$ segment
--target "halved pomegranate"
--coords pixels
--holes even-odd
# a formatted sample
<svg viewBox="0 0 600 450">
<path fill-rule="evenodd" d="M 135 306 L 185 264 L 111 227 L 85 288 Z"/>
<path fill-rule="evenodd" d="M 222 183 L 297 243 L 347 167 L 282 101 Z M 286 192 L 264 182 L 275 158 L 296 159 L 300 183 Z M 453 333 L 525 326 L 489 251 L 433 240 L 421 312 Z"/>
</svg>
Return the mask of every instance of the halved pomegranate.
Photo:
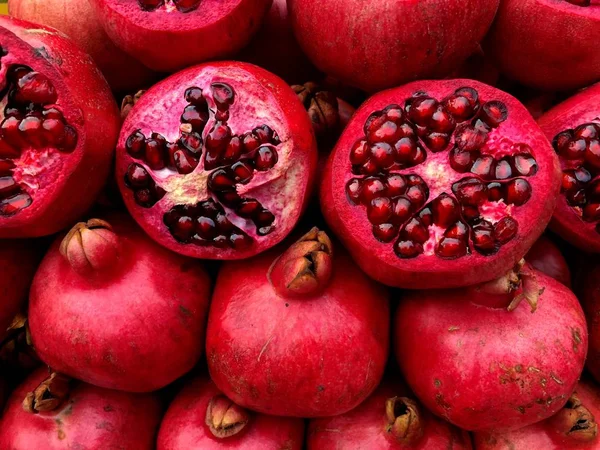
<svg viewBox="0 0 600 450">
<path fill-rule="evenodd" d="M 182 69 L 196 63 L 232 55 L 244 47 L 260 26 L 271 4 L 269 0 L 90 0 L 106 32 L 117 46 L 153 70 L 171 72 Z"/>
<path fill-rule="evenodd" d="M 107 179 L 120 123 L 118 109 L 105 80 L 90 58 L 62 34 L 55 30 L 27 22 L 0 16 L 0 184 L 0 238 L 41 236 L 54 233 L 67 226 L 92 205 Z"/>
<path fill-rule="evenodd" d="M 367 274 L 385 284 L 408 288 L 432 288 L 464 286 L 497 278 L 510 269 L 527 251 L 540 235 L 550 219 L 559 190 L 560 178 L 557 158 L 547 140 L 526 109 L 513 96 L 476 81 L 459 79 L 453 80 L 416 82 L 375 95 L 359 108 L 344 131 L 328 162 L 320 192 L 322 210 L 329 224 Z"/>
<path fill-rule="evenodd" d="M 315 139 L 309 118 L 293 90 L 279 78 L 253 65 L 233 62 L 220 62 L 193 67 L 172 76 L 147 91 L 135 105 L 123 125 L 117 149 L 117 174 L 120 188 L 129 211 L 150 236 L 161 244 L 179 253 L 199 258 L 238 259 L 252 256 L 280 242 L 294 227 L 307 203 L 316 167 L 317 153 Z"/>
<path fill-rule="evenodd" d="M 559 157 L 562 170 L 562 184 L 561 193 L 550 227 L 563 238 L 583 250 L 589 252 L 600 252 L 600 83 L 579 93 L 554 107 L 539 119 L 539 125 L 551 141 L 555 151 Z"/>
</svg>

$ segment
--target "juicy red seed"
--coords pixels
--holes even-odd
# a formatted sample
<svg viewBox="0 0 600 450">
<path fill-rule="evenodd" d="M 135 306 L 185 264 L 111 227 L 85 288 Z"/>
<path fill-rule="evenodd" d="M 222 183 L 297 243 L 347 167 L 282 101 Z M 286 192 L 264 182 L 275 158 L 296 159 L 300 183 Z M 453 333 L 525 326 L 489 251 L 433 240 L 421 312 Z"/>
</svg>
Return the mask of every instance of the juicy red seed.
<svg viewBox="0 0 600 450">
<path fill-rule="evenodd" d="M 0 178 L 0 198 L 5 198 L 10 196 L 20 191 L 21 189 L 12 176 L 5 176 Z"/>
<path fill-rule="evenodd" d="M 228 220 L 225 214 L 221 213 L 218 213 L 215 218 L 215 222 L 220 233 L 225 233 L 225 234 L 229 233 L 234 230 L 235 226 Z"/>
<path fill-rule="evenodd" d="M 205 98 L 204 98 L 202 89 L 198 87 L 190 87 L 185 90 L 184 96 L 185 100 L 192 105 L 202 107 L 200 108 L 206 107 L 207 103 Z"/>
<path fill-rule="evenodd" d="M 201 135 L 195 132 L 187 133 L 183 132 L 179 140 L 180 145 L 184 147 L 188 151 L 192 154 L 199 156 L 202 150 L 202 140 Z"/>
<path fill-rule="evenodd" d="M 64 131 L 64 138 L 61 145 L 61 149 L 66 152 L 70 152 L 74 150 L 77 146 L 78 139 L 78 135 L 76 131 L 73 127 L 66 125 Z"/>
<path fill-rule="evenodd" d="M 145 160 L 149 167 L 155 170 L 159 170 L 165 167 L 165 149 L 164 145 L 161 141 L 156 139 L 151 138 L 146 141 L 145 150 Z"/>
<path fill-rule="evenodd" d="M 138 0 L 138 3 L 143 10 L 148 11 L 152 11 L 158 8 L 164 4 L 164 0 Z"/>
<path fill-rule="evenodd" d="M 250 218 L 254 216 L 261 208 L 261 204 L 257 200 L 253 199 L 244 199 L 238 206 L 236 210 L 237 215 L 243 218 Z"/>
<path fill-rule="evenodd" d="M 7 159 L 15 159 L 19 157 L 21 153 L 19 149 L 13 147 L 4 139 L 0 137 L 0 158 Z"/>
<path fill-rule="evenodd" d="M 442 106 L 439 106 L 433 114 L 428 125 L 430 129 L 436 132 L 443 133 L 451 133 L 454 129 L 456 125 L 455 121 L 451 114 L 444 110 Z"/>
<path fill-rule="evenodd" d="M 421 210 L 418 215 L 419 219 L 422 221 L 423 225 L 428 227 L 429 226 L 433 224 L 433 214 L 430 208 L 426 207 Z"/>
<path fill-rule="evenodd" d="M 213 98 L 218 109 L 225 110 L 229 108 L 229 106 L 233 104 L 235 97 L 235 95 L 232 87 L 225 83 L 212 83 L 210 87 L 212 92 Z M 195 0 L 194 3 L 198 3 L 198 0 Z"/>
<path fill-rule="evenodd" d="M 583 219 L 587 221 L 596 221 L 600 220 L 600 204 L 596 203 L 591 203 L 593 204 L 587 204 L 584 208 L 583 206 L 582 213 Z"/>
<path fill-rule="evenodd" d="M 585 153 L 585 161 L 593 167 L 600 170 L 600 140 L 594 139 L 589 141 L 589 143 Z"/>
<path fill-rule="evenodd" d="M 473 227 L 473 244 L 476 249 L 482 253 L 496 252 L 496 239 L 494 233 L 493 227 L 489 223 L 484 221 L 485 224 L 491 226 L 477 226 Z"/>
<path fill-rule="evenodd" d="M 410 107 L 409 114 L 409 118 L 418 125 L 425 126 L 429 123 L 438 106 L 438 102 L 434 98 L 424 96 L 415 99 L 412 103 Z"/>
<path fill-rule="evenodd" d="M 226 248 L 229 244 L 229 240 L 227 236 L 223 235 L 220 235 L 216 237 L 212 240 L 213 247 L 214 246 L 218 248 Z"/>
<path fill-rule="evenodd" d="M 195 232 L 195 226 L 194 221 L 191 217 L 187 216 L 181 216 L 174 224 L 171 229 L 171 233 L 176 239 L 180 241 L 185 242 L 189 241 Z"/>
<path fill-rule="evenodd" d="M 189 105 L 185 107 L 180 119 L 180 120 L 183 123 L 191 124 L 193 131 L 202 132 L 205 126 L 208 119 L 208 115 L 206 111 L 194 105 Z"/>
<path fill-rule="evenodd" d="M 42 127 L 45 133 L 45 136 L 49 143 L 52 145 L 56 144 L 60 142 L 64 139 L 65 126 L 63 122 L 55 119 L 47 119 L 42 122 Z"/>
<path fill-rule="evenodd" d="M 355 204 L 359 204 L 361 199 L 362 185 L 361 180 L 354 178 L 349 181 L 346 186 L 346 192 L 350 200 Z"/>
<path fill-rule="evenodd" d="M 501 244 L 505 244 L 516 236 L 518 228 L 518 224 L 513 218 L 509 217 L 505 217 L 495 224 L 494 229 L 494 233 L 497 241 Z"/>
<path fill-rule="evenodd" d="M 235 208 L 239 203 L 242 199 L 237 192 L 233 189 L 217 192 L 218 200 L 224 205 L 228 207 Z"/>
<path fill-rule="evenodd" d="M 572 130 L 568 130 L 560 133 L 555 136 L 552 143 L 554 149 L 558 153 L 562 155 L 566 148 L 566 147 L 573 138 L 573 134 Z"/>
<path fill-rule="evenodd" d="M 479 99 L 478 92 L 474 89 L 470 87 L 463 87 L 458 89 L 457 89 L 454 94 L 458 96 L 462 96 L 468 99 L 472 107 L 475 108 L 479 103 Z"/>
<path fill-rule="evenodd" d="M 472 221 L 478 218 L 479 218 L 479 211 L 477 207 L 465 206 L 463 206 L 463 214 L 464 218 L 468 221 Z"/>
<path fill-rule="evenodd" d="M 483 104 L 481 115 L 481 119 L 488 125 L 493 128 L 497 127 L 508 118 L 508 110 L 506 106 L 503 102 L 497 101 L 491 101 Z"/>
<path fill-rule="evenodd" d="M 370 150 L 371 154 L 372 161 L 380 167 L 385 169 L 391 167 L 394 163 L 396 158 L 396 154 L 395 149 L 388 144 L 381 142 L 373 145 Z"/>
<path fill-rule="evenodd" d="M 477 206 L 488 200 L 488 193 L 487 186 L 478 179 L 476 178 L 467 178 L 469 179 L 462 180 L 454 184 L 452 189 L 459 202 L 464 205 Z"/>
<path fill-rule="evenodd" d="M 450 166 L 456 171 L 460 173 L 464 173 L 470 171 L 472 167 L 473 163 L 473 154 L 467 151 L 462 151 L 457 148 L 455 148 L 451 151 L 449 159 L 450 161 Z"/>
<path fill-rule="evenodd" d="M 460 207 L 454 198 L 444 193 L 443 193 L 433 201 L 431 207 L 433 214 L 433 219 L 435 224 L 444 228 L 446 228 L 455 223 L 460 218 Z"/>
<path fill-rule="evenodd" d="M 418 243 L 422 244 L 426 242 L 429 238 L 429 232 L 422 222 L 418 218 L 413 218 L 407 222 L 402 232 L 403 237 L 406 237 Z"/>
<path fill-rule="evenodd" d="M 577 190 L 572 190 L 567 192 L 567 199 L 568 203 L 572 206 L 581 206 L 585 205 L 587 201 L 585 189 L 579 189 Z"/>
<path fill-rule="evenodd" d="M 253 134 L 257 137 L 258 141 L 263 144 L 268 144 L 279 145 L 279 139 L 274 132 L 270 127 L 266 125 L 261 126 L 257 127 L 253 130 Z"/>
<path fill-rule="evenodd" d="M 531 154 L 518 154 L 514 156 L 514 168 L 518 175 L 525 176 L 532 176 L 536 174 L 538 169 L 537 163 Z"/>
<path fill-rule="evenodd" d="M 388 120 L 390 120 L 398 125 L 404 122 L 405 117 L 403 108 L 396 104 L 391 104 L 384 108 L 383 110 Z"/>
<path fill-rule="evenodd" d="M 151 178 L 149 174 L 144 167 L 139 164 L 135 163 L 129 165 L 126 176 L 126 179 L 129 185 L 133 187 L 140 188 L 148 187 L 151 180 Z"/>
<path fill-rule="evenodd" d="M 393 212 L 392 210 L 393 216 L 392 221 L 399 224 L 403 223 L 409 219 L 411 215 L 412 211 L 412 205 L 408 199 L 402 197 L 395 200 L 393 204 Z"/>
<path fill-rule="evenodd" d="M 397 255 L 402 258 L 413 258 L 417 256 L 423 252 L 422 245 L 414 242 L 410 240 L 398 240 L 394 246 L 394 250 Z"/>
<path fill-rule="evenodd" d="M 416 185 L 408 188 L 408 189 L 405 195 L 409 199 L 412 204 L 418 208 L 422 206 L 426 202 L 427 193 L 423 187 Z"/>
<path fill-rule="evenodd" d="M 512 177 L 512 168 L 510 162 L 507 157 L 498 161 L 496 165 L 495 172 L 495 178 L 501 180 L 505 180 Z"/>
<path fill-rule="evenodd" d="M 367 215 L 368 219 L 371 223 L 376 225 L 385 223 L 389 220 L 392 214 L 393 207 L 392 202 L 388 197 L 379 197 L 374 199 L 373 199 L 367 209 Z"/>
<path fill-rule="evenodd" d="M 450 135 L 445 133 L 432 132 L 424 136 L 424 140 L 428 148 L 435 152 L 438 152 L 446 149 L 450 141 Z"/>
<path fill-rule="evenodd" d="M 387 193 L 388 197 L 396 197 L 405 193 L 407 187 L 407 183 L 403 176 L 399 174 L 391 174 L 386 177 Z"/>
<path fill-rule="evenodd" d="M 245 153 L 250 153 L 257 149 L 259 147 L 260 143 L 258 139 L 254 134 L 250 133 L 246 134 L 242 137 L 242 141 Z"/>
<path fill-rule="evenodd" d="M 365 122 L 363 129 L 366 137 L 369 142 L 377 142 L 377 133 L 380 128 L 387 120 L 386 114 L 381 111 L 376 111 L 369 116 Z"/>
<path fill-rule="evenodd" d="M 563 173 L 562 180 L 562 190 L 564 191 L 568 191 L 574 188 L 579 185 L 578 181 L 574 173 L 574 171 L 566 171 Z"/>
<path fill-rule="evenodd" d="M 232 136 L 230 128 L 224 123 L 220 122 L 216 122 L 213 126 L 209 133 L 206 137 L 206 147 L 210 150 L 224 150 L 227 146 Z"/>
<path fill-rule="evenodd" d="M 459 121 L 461 122 L 473 116 L 474 110 L 468 98 L 461 95 L 454 94 L 448 98 L 445 102 L 445 107 L 447 111 Z"/>
<path fill-rule="evenodd" d="M 194 10 L 197 9 L 200 3 L 200 0 L 173 0 L 173 2 L 178 10 L 179 11 L 183 13 L 186 13 Z"/>
<path fill-rule="evenodd" d="M 577 127 L 574 131 L 574 135 L 576 138 L 591 139 L 596 139 L 600 138 L 600 125 L 593 123 L 586 123 L 588 124 L 583 124 Z"/>
<path fill-rule="evenodd" d="M 138 156 L 142 154 L 145 150 L 146 140 L 144 135 L 139 129 L 135 131 L 127 138 L 125 146 L 128 153 L 133 156 Z"/>
<path fill-rule="evenodd" d="M 492 130 L 484 121 L 480 119 L 476 119 L 473 125 L 473 128 L 478 131 L 487 135 Z"/>
<path fill-rule="evenodd" d="M 244 161 L 240 161 L 231 166 L 231 169 L 236 183 L 246 184 L 252 180 L 253 176 L 253 169 L 250 164 Z"/>
<path fill-rule="evenodd" d="M 351 164 L 356 165 L 361 165 L 365 163 L 369 159 L 370 155 L 370 150 L 367 145 L 366 141 L 362 140 L 357 140 L 353 146 L 350 153 L 350 160 Z"/>
<path fill-rule="evenodd" d="M 413 166 L 420 164 L 425 161 L 426 157 L 426 153 L 420 145 L 418 145 L 412 157 L 407 161 L 406 160 L 406 165 Z"/>
<path fill-rule="evenodd" d="M 49 78 L 42 74 L 37 72 L 31 72 L 20 78 L 16 86 L 15 100 L 21 103 L 52 104 L 56 102 L 57 98 L 57 93 L 52 83 Z"/>
<path fill-rule="evenodd" d="M 12 65 L 7 72 L 7 77 L 11 82 L 16 83 L 23 77 L 33 70 L 29 67 L 21 65 Z"/>
<path fill-rule="evenodd" d="M 15 118 L 21 119 L 22 117 L 22 113 L 18 108 L 7 105 L 5 108 L 4 114 L 5 118 L 8 117 L 17 117 Z"/>
<path fill-rule="evenodd" d="M 415 158 L 414 157 L 417 150 L 417 144 L 415 140 L 409 137 L 403 137 L 396 142 L 394 147 L 396 151 L 398 162 L 402 163 L 410 161 Z"/>
<path fill-rule="evenodd" d="M 43 110 L 43 117 L 46 119 L 53 119 L 57 120 L 64 121 L 64 117 L 61 111 L 56 108 L 52 107 L 48 108 Z"/>
<path fill-rule="evenodd" d="M 373 225 L 373 233 L 376 238 L 380 241 L 385 243 L 390 242 L 397 236 L 398 232 L 398 228 L 392 224 L 388 223 L 382 223 L 384 224 Z"/>
<path fill-rule="evenodd" d="M 234 136 L 230 141 L 227 146 L 223 154 L 223 159 L 230 162 L 238 160 L 242 153 L 242 144 L 241 140 L 238 136 Z"/>
<path fill-rule="evenodd" d="M 459 128 L 455 134 L 455 142 L 458 148 L 465 151 L 469 152 L 480 149 L 487 142 L 488 133 L 479 129 L 466 125 Z"/>
<path fill-rule="evenodd" d="M 462 239 L 466 237 L 468 233 L 468 229 L 466 224 L 460 221 L 459 221 L 445 231 L 444 236 L 447 237 L 457 239 Z"/>
<path fill-rule="evenodd" d="M 197 234 L 204 239 L 209 240 L 213 239 L 217 234 L 217 227 L 213 219 L 209 217 L 201 216 L 196 219 L 195 229 Z"/>
<path fill-rule="evenodd" d="M 386 120 L 380 127 L 370 134 L 369 139 L 372 142 L 384 142 L 392 144 L 400 138 L 402 134 L 402 130 L 399 128 L 398 124 L 390 120 Z"/>
<path fill-rule="evenodd" d="M 592 201 L 596 202 L 600 201 L 600 180 L 598 179 L 589 184 L 588 191 L 588 195 Z M 0 160 L 0 164 L 1 166 L 1 162 Z"/>
<path fill-rule="evenodd" d="M 360 168 L 359 173 L 363 174 L 364 175 L 374 175 L 381 171 L 380 170 L 378 166 L 374 161 L 370 160 L 363 164 Z"/>
<path fill-rule="evenodd" d="M 399 126 L 399 138 L 406 137 L 416 138 L 416 133 L 413 127 L 408 123 L 404 123 L 400 125 Z"/>
<path fill-rule="evenodd" d="M 494 158 L 490 155 L 481 155 L 473 164 L 471 168 L 471 173 L 478 175 L 483 178 L 487 179 L 491 178 L 494 173 L 495 169 L 495 162 Z"/>
<path fill-rule="evenodd" d="M 273 213 L 272 213 L 266 209 L 263 208 L 254 215 L 253 220 L 258 226 L 267 226 L 271 224 L 275 221 L 275 217 Z"/>
<path fill-rule="evenodd" d="M 10 171 L 16 167 L 14 163 L 11 160 L 7 159 L 0 159 L 0 174 L 5 174 L 10 173 Z"/>
<path fill-rule="evenodd" d="M 255 166 L 256 170 L 263 171 L 270 169 L 275 166 L 278 160 L 277 152 L 273 149 L 267 146 L 261 146 L 258 150 L 257 154 L 254 161 Z"/>
<path fill-rule="evenodd" d="M 21 193 L 14 196 L 1 201 L 0 202 L 0 215 L 8 216 L 13 215 L 21 211 L 26 208 L 32 204 L 32 198 L 26 193 Z"/>
<path fill-rule="evenodd" d="M 588 171 L 583 167 L 578 167 L 574 172 L 575 178 L 581 183 L 586 183 L 590 181 L 592 177 L 592 176 L 589 171 Z"/>
<path fill-rule="evenodd" d="M 493 183 L 489 183 L 487 186 L 488 194 L 488 199 L 491 201 L 499 201 L 503 199 L 504 197 L 504 191 L 503 187 L 500 183 L 494 182 Z"/>
<path fill-rule="evenodd" d="M 230 176 L 226 170 L 221 168 L 214 171 L 210 174 L 207 183 L 210 190 L 215 191 L 225 191 L 234 188 L 234 183 Z"/>
<path fill-rule="evenodd" d="M 188 155 L 182 150 L 176 150 L 173 155 L 174 165 L 177 170 L 179 174 L 187 174 L 192 173 L 197 166 L 199 162 L 192 157 Z"/>
<path fill-rule="evenodd" d="M 572 160 L 582 159 L 585 155 L 587 144 L 584 139 L 570 140 L 563 148 L 560 155 L 567 159 Z"/>
<path fill-rule="evenodd" d="M 462 240 L 457 239 L 453 238 L 445 237 L 440 240 L 436 249 L 436 255 L 437 255 L 443 258 L 457 258 L 466 255 L 467 251 L 466 243 Z"/>
<path fill-rule="evenodd" d="M 509 182 L 506 187 L 506 199 L 507 203 L 517 205 L 515 206 L 520 206 L 527 202 L 530 198 L 532 192 L 530 184 L 524 179 L 518 178 Z"/>
</svg>

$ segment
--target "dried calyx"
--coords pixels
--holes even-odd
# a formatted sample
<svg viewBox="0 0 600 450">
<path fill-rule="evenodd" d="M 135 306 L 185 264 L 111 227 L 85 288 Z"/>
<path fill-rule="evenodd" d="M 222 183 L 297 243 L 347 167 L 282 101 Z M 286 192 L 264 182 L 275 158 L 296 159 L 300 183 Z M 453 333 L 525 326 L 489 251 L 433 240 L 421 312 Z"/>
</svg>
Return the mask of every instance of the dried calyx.
<svg viewBox="0 0 600 450">
<path fill-rule="evenodd" d="M 227 438 L 236 435 L 242 431 L 248 423 L 250 417 L 248 411 L 233 402 L 223 395 L 218 395 L 211 399 L 207 407 L 205 422 L 213 435 L 218 438 Z"/>
<path fill-rule="evenodd" d="M 331 92 L 324 89 L 314 82 L 308 82 L 301 85 L 295 85 L 291 86 L 298 96 L 308 113 L 312 123 L 314 132 L 319 139 L 328 137 L 328 135 L 338 130 L 340 123 L 340 117 L 338 101 L 337 97 Z"/>
<path fill-rule="evenodd" d="M 36 367 L 39 363 L 39 359 L 33 347 L 27 317 L 19 312 L 15 317 L 7 330 L 6 336 L 0 343 L 0 366 L 4 369 L 16 373 L 22 370 L 27 371 Z"/>
<path fill-rule="evenodd" d="M 51 411 L 59 407 L 68 395 L 70 391 L 70 378 L 56 372 L 52 372 L 50 376 L 43 381 L 33 392 L 28 392 L 23 402 L 23 409 L 28 412 L 32 413 L 47 412 Z"/>
<path fill-rule="evenodd" d="M 124 120 L 127 116 L 133 107 L 139 100 L 145 92 L 145 90 L 138 90 L 135 94 L 131 95 L 126 95 L 123 99 L 121 103 L 121 118 Z"/>
<path fill-rule="evenodd" d="M 405 397 L 394 397 L 386 400 L 385 410 L 386 431 L 397 443 L 404 445 L 414 445 L 423 435 L 423 426 L 418 406 L 413 400 Z"/>
<path fill-rule="evenodd" d="M 561 434 L 569 438 L 579 442 L 588 442 L 596 439 L 598 434 L 598 425 L 592 412 L 584 406 L 575 392 L 570 398 L 563 409 L 550 419 L 555 430 Z"/>
</svg>

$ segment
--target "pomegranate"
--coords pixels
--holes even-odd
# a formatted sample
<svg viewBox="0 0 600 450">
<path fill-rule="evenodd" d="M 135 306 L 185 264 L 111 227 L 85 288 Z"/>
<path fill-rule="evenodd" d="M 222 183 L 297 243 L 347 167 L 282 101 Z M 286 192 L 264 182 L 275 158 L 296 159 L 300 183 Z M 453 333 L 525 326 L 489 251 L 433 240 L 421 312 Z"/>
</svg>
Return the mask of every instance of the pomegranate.
<svg viewBox="0 0 600 450">
<path fill-rule="evenodd" d="M 206 450 L 226 448 L 235 449 L 274 449 L 299 450 L 303 449 L 304 431 L 304 423 L 303 419 L 277 417 L 250 412 L 232 402 L 219 391 L 211 380 L 203 377 L 190 381 L 172 402 L 161 424 L 156 450 Z"/>
<path fill-rule="evenodd" d="M 398 362 L 409 385 L 423 404 L 436 414 L 465 430 L 517 429 L 548 418 L 565 405 L 582 372 L 588 345 L 588 336 L 584 314 L 575 295 L 562 284 L 527 265 L 519 264 L 514 272 L 492 282 L 464 289 L 417 291 L 408 294 L 397 310 L 395 325 L 395 349 Z"/>
<path fill-rule="evenodd" d="M 112 89 L 119 92 L 138 89 L 152 82 L 155 74 L 135 59 L 116 47 L 106 34 L 88 0 L 79 0 L 75 2 L 68 0 L 8 0 L 8 6 L 10 15 L 17 18 L 52 27 L 62 31 L 78 44 L 81 48 L 92 57 L 106 78 Z"/>
<path fill-rule="evenodd" d="M 600 439 L 598 435 L 598 418 L 600 418 L 600 393 L 597 386 L 585 381 L 581 381 L 577 385 L 576 389 L 562 409 L 548 419 L 518 430 L 498 433 L 475 433 L 474 438 L 476 450 L 565 450 L 569 449 L 592 450 L 600 449 Z"/>
<path fill-rule="evenodd" d="M 118 109 L 106 82 L 89 57 L 56 30 L 0 15 L 0 36 L 2 40 L 2 50 L 0 76 L 3 86 L 4 110 L 0 127 L 0 238 L 38 236 L 52 234 L 67 226 L 92 205 L 107 178 L 120 123 Z"/>
<path fill-rule="evenodd" d="M 72 381 L 62 375 L 55 373 L 49 375 L 47 370 L 39 369 L 24 381 L 14 392 L 10 398 L 0 425 L 0 448 L 7 450 L 37 449 L 52 450 L 82 449 L 91 450 L 121 449 L 142 450 L 153 450 L 155 434 L 160 421 L 161 413 L 160 402 L 154 394 L 132 394 L 100 388 L 76 381 Z"/>
<path fill-rule="evenodd" d="M 600 252 L 600 82 L 557 105 L 539 119 L 539 125 L 551 141 L 554 148 L 559 157 L 562 170 L 562 186 L 555 213 L 550 225 L 553 230 L 570 243 L 587 252 Z"/>
<path fill-rule="evenodd" d="M 162 248 L 146 237 L 127 217 L 115 216 L 110 218 L 110 223 L 97 219 L 77 224 L 66 236 L 56 241 L 42 262 L 32 284 L 29 309 L 29 325 L 34 346 L 41 360 L 57 371 L 98 386 L 134 392 L 149 392 L 165 386 L 191 369 L 201 357 L 210 291 L 210 281 L 204 269 L 197 261 L 185 259 Z"/>
<path fill-rule="evenodd" d="M 364 448 L 364 449 L 391 450 L 413 449 L 418 450 L 468 450 L 472 448 L 469 434 L 433 416 L 413 399 L 404 387 L 390 383 L 384 382 L 370 397 L 353 410 L 345 414 L 329 418 L 314 419 L 310 421 L 307 440 L 307 450 L 338 450 Z"/>
<path fill-rule="evenodd" d="M 302 51 L 293 33 L 287 7 L 286 0 L 274 0 L 267 14 L 261 27 L 248 46 L 247 45 L 235 59 L 252 63 L 264 68 L 279 76 L 289 83 L 301 83 L 307 80 L 316 78 L 319 74 L 317 70 Z"/>
<path fill-rule="evenodd" d="M 560 250 L 552 240 L 545 236 L 541 236 L 533 245 L 525 257 L 528 263 L 532 265 L 534 269 L 538 270 L 560 282 L 569 288 L 571 287 L 571 272 L 563 255 Z"/>
<path fill-rule="evenodd" d="M 232 55 L 244 47 L 259 28 L 271 4 L 269 0 L 89 0 L 94 7 L 98 18 L 108 35 L 119 48 L 136 58 L 149 68 L 158 71 L 173 72 L 200 62 Z"/>
<path fill-rule="evenodd" d="M 424 0 L 418 1 L 392 0 L 373 0 L 367 3 L 362 0 L 287 0 L 295 36 L 305 53 L 320 70 L 346 83 L 371 92 L 399 85 L 416 79 L 444 77 L 460 67 L 465 60 L 476 50 L 491 24 L 500 0 L 467 0 L 460 2 L 452 0 Z"/>
<path fill-rule="evenodd" d="M 588 320 L 589 346 L 588 358 L 586 362 L 586 367 L 596 380 L 600 383 L 600 264 L 592 260 L 588 260 L 579 274 L 576 285 L 578 286 L 579 290 L 578 294 L 586 314 Z"/>
<path fill-rule="evenodd" d="M 322 211 L 328 223 L 362 269 L 373 278 L 387 285 L 409 288 L 460 287 L 494 279 L 505 273 L 523 256 L 543 231 L 551 217 L 559 191 L 560 179 L 557 156 L 525 108 L 510 95 L 475 81 L 474 80 L 419 81 L 375 95 L 359 108 L 344 131 L 327 164 L 320 190 Z"/>
<path fill-rule="evenodd" d="M 600 0 L 502 0 L 496 18 L 486 41 L 486 47 L 502 72 L 520 83 L 546 91 L 572 89 L 586 86 L 600 79 L 600 53 L 596 50 L 600 37 Z"/>
<path fill-rule="evenodd" d="M 209 315 L 206 350 L 211 378 L 222 392 L 239 405 L 267 414 L 300 417 L 319 417 L 345 413 L 358 405 L 376 388 L 382 377 L 388 352 L 389 326 L 389 308 L 387 292 L 379 285 L 367 278 L 343 252 L 333 255 L 332 244 L 325 233 L 314 228 L 279 256 L 272 252 L 260 256 L 249 262 L 233 262 L 224 264 L 218 276 Z"/>
<path fill-rule="evenodd" d="M 178 253 L 199 258 L 228 260 L 250 257 L 277 244 L 290 232 L 298 220 L 309 199 L 317 158 L 316 145 L 309 118 L 293 90 L 278 78 L 258 67 L 243 63 L 222 62 L 203 65 L 185 70 L 159 83 L 145 93 L 130 111 L 123 125 L 117 149 L 117 178 L 126 205 L 133 216 L 149 235 L 160 244 Z"/>
</svg>

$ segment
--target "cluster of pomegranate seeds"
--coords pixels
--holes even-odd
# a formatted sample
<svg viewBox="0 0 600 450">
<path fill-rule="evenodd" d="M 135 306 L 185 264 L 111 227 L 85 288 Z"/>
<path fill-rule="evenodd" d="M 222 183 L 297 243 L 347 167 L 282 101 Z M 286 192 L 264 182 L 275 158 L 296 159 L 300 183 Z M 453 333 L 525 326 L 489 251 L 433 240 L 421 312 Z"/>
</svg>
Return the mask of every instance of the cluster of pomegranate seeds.
<svg viewBox="0 0 600 450">
<path fill-rule="evenodd" d="M 126 140 L 126 151 L 134 158 L 144 162 L 149 169 L 154 171 L 167 170 L 183 175 L 191 174 L 200 164 L 205 171 L 211 171 L 206 179 L 207 191 L 212 197 L 193 205 L 176 205 L 164 215 L 163 221 L 175 239 L 182 243 L 241 249 L 252 243 L 252 238 L 228 219 L 224 207 L 231 209 L 238 217 L 250 221 L 256 228 L 256 235 L 263 236 L 272 232 L 276 217 L 257 200 L 240 196 L 236 186 L 248 184 L 254 177 L 256 173 L 271 170 L 278 161 L 277 146 L 281 143 L 278 134 L 267 125 L 262 125 L 239 135 L 234 135 L 227 123 L 230 115 L 230 106 L 235 102 L 235 94 L 232 87 L 224 83 L 214 83 L 209 87 L 216 107 L 215 111 L 210 110 L 202 89 L 195 87 L 187 88 L 184 94 L 187 103 L 181 116 L 180 136 L 176 142 L 170 142 L 160 134 L 152 133 L 148 138 L 139 130 L 135 130 Z M 158 185 L 145 167 L 138 163 L 131 163 L 125 176 L 125 183 L 133 191 L 136 204 L 146 208 L 152 207 L 165 196 L 165 191 Z M 207 132 L 207 126 L 212 113 L 214 118 L 213 124 Z"/>
<path fill-rule="evenodd" d="M 76 130 L 66 123 L 62 112 L 54 105 L 57 100 L 57 93 L 51 81 L 44 75 L 24 65 L 14 65 L 8 68 L 6 86 L 0 94 L 5 104 L 4 117 L 0 126 L 0 216 L 11 216 L 33 204 L 33 199 L 23 186 L 15 178 L 16 162 L 26 150 L 56 149 L 61 152 L 70 153 L 76 148 L 78 136 Z"/>
<path fill-rule="evenodd" d="M 145 11 L 153 11 L 159 8 L 164 5 L 172 4 L 179 12 L 185 13 L 190 12 L 198 8 L 202 0 L 138 0 L 140 7 Z"/>
<path fill-rule="evenodd" d="M 556 136 L 553 141 L 553 147 L 560 157 L 563 167 L 562 191 L 566 197 L 568 204 L 580 211 L 583 220 L 590 222 L 596 222 L 600 221 L 600 123 L 585 123 L 575 128 L 563 131 Z M 600 223 L 596 227 L 596 231 L 600 233 Z"/>
<path fill-rule="evenodd" d="M 364 125 L 365 136 L 352 145 L 349 157 L 353 174 L 360 176 L 351 179 L 346 186 L 347 195 L 352 203 L 366 206 L 368 219 L 373 227 L 373 234 L 379 241 L 387 243 L 395 240 L 394 250 L 400 258 L 412 258 L 424 253 L 433 253 L 444 258 L 458 258 L 474 250 L 487 256 L 494 253 L 517 235 L 518 223 L 508 212 L 512 206 L 521 206 L 529 200 L 533 188 L 524 177 L 535 175 L 538 168 L 530 147 L 521 143 L 513 145 L 511 152 L 496 154 L 485 146 L 490 134 L 508 118 L 508 108 L 500 101 L 481 102 L 477 90 L 464 86 L 440 102 L 420 91 L 406 101 L 404 107 L 394 104 L 371 114 Z M 428 202 L 430 191 L 425 181 L 417 173 L 407 173 L 428 161 L 428 152 L 437 153 L 446 152 L 449 165 L 456 173 L 471 175 L 452 183 L 448 190 Z"/>
</svg>

